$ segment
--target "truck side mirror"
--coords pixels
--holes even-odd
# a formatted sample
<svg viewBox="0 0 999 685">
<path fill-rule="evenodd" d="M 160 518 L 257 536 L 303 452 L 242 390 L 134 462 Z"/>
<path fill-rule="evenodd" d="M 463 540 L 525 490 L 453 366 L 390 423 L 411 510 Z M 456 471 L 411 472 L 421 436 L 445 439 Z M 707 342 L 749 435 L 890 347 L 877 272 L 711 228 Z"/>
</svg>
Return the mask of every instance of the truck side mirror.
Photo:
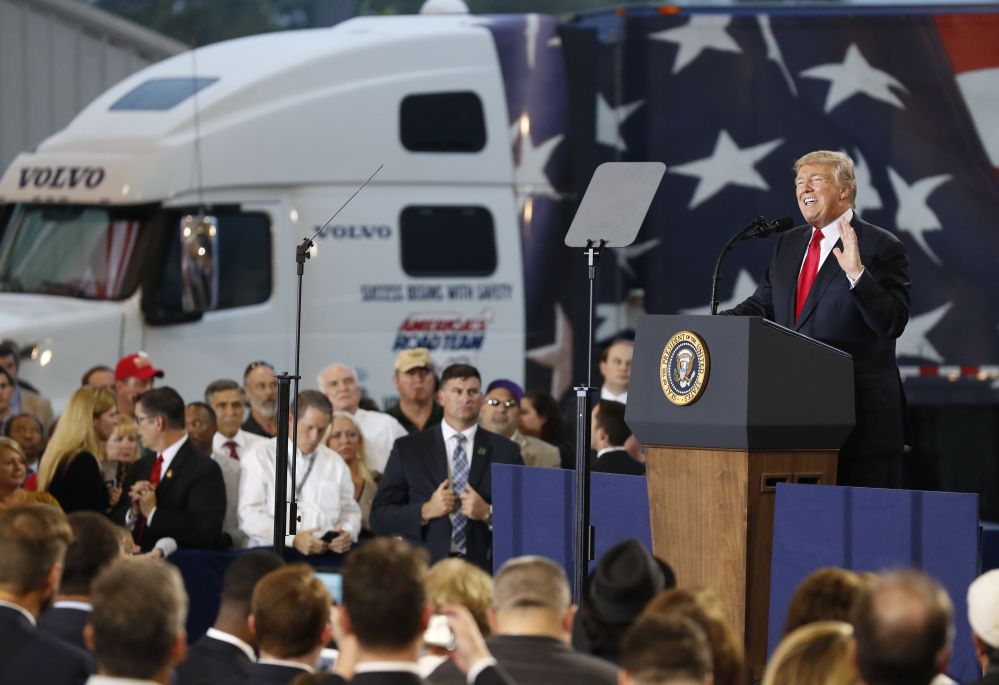
<svg viewBox="0 0 999 685">
<path fill-rule="evenodd" d="M 182 304 L 184 312 L 191 313 L 212 310 L 217 307 L 218 291 L 218 270 L 217 260 L 218 223 L 216 217 L 199 214 L 183 216 L 180 222 L 182 290 Z"/>
</svg>

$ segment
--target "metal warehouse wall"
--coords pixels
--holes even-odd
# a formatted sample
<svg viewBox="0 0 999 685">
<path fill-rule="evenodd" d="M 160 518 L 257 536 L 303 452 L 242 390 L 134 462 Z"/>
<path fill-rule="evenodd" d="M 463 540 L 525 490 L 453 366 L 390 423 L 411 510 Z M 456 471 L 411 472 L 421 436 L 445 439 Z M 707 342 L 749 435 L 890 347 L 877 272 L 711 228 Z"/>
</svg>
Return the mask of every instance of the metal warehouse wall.
<svg viewBox="0 0 999 685">
<path fill-rule="evenodd" d="M 80 110 L 111 85 L 146 66 L 188 49 L 181 43 L 76 0 L 0 0 L 0 172 L 5 169 L 19 152 L 33 149 L 48 136 L 65 127 Z"/>
</svg>

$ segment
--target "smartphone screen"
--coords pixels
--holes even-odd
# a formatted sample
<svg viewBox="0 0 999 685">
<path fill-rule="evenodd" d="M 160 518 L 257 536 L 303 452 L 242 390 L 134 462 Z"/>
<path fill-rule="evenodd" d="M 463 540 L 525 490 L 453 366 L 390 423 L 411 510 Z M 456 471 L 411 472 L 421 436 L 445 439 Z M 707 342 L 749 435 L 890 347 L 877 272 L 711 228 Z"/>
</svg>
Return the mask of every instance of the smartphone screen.
<svg viewBox="0 0 999 685">
<path fill-rule="evenodd" d="M 426 645 L 450 650 L 454 650 L 454 637 L 449 625 L 447 617 L 442 614 L 434 614 L 430 619 L 428 626 L 424 634 L 423 638 Z"/>
<path fill-rule="evenodd" d="M 322 581 L 327 588 L 330 594 L 334 599 L 337 605 L 342 604 L 342 577 L 339 573 L 331 572 L 316 572 L 316 577 Z"/>
</svg>

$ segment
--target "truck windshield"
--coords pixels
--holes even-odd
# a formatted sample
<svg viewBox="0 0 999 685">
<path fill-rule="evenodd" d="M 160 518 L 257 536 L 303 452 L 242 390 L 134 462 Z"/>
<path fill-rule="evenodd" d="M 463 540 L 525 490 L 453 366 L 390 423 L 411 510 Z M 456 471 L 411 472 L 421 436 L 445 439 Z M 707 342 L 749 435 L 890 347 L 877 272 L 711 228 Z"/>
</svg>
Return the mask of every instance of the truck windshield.
<svg viewBox="0 0 999 685">
<path fill-rule="evenodd" d="M 92 299 L 120 300 L 129 297 L 137 286 L 136 269 L 130 269 L 131 260 L 144 229 L 146 214 L 133 209 L 75 205 L 33 205 L 23 204 L 14 209 L 0 245 L 0 291 L 61 295 Z"/>
</svg>

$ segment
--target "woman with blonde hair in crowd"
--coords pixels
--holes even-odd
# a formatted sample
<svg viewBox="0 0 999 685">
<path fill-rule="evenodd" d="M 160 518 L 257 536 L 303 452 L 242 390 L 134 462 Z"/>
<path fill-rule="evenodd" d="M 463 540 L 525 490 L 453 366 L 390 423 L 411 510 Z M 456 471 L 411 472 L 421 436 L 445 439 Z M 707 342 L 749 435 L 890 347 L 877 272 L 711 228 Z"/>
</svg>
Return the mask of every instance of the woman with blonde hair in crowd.
<svg viewBox="0 0 999 685">
<path fill-rule="evenodd" d="M 340 411 L 334 411 L 326 445 L 342 457 L 350 469 L 354 486 L 354 498 L 359 504 L 362 514 L 362 525 L 361 538 L 372 537 L 369 520 L 371 506 L 381 474 L 371 470 L 368 463 L 363 436 L 359 426 L 351 414 Z"/>
<path fill-rule="evenodd" d="M 7 437 L 0 437 L 0 513 L 14 507 L 39 503 L 46 504 L 60 509 L 58 502 L 49 493 L 26 490 L 22 487 L 27 474 L 27 460 L 23 449 L 14 439 Z"/>
<path fill-rule="evenodd" d="M 62 415 L 43 455 L 37 481 L 38 491 L 47 491 L 57 499 L 66 513 L 81 510 L 90 510 L 105 513 L 110 506 L 111 496 L 103 478 L 100 462 L 104 455 L 101 442 L 110 439 L 116 425 L 117 408 L 115 395 L 105 388 L 96 386 L 83 386 L 74 393 Z"/>
<path fill-rule="evenodd" d="M 859 678 L 850 656 L 850 645 L 853 639 L 853 629 L 850 624 L 840 621 L 817 621 L 791 631 L 781 642 L 773 654 L 761 685 L 857 685 Z"/>
<path fill-rule="evenodd" d="M 105 451 L 101 464 L 104 481 L 111 488 L 116 489 L 124 479 L 124 475 L 131 466 L 140 456 L 140 450 L 136 424 L 133 418 L 124 414 L 117 414 L 114 430 L 105 444 Z M 117 498 L 112 494 L 111 507 L 117 505 Z"/>
</svg>

